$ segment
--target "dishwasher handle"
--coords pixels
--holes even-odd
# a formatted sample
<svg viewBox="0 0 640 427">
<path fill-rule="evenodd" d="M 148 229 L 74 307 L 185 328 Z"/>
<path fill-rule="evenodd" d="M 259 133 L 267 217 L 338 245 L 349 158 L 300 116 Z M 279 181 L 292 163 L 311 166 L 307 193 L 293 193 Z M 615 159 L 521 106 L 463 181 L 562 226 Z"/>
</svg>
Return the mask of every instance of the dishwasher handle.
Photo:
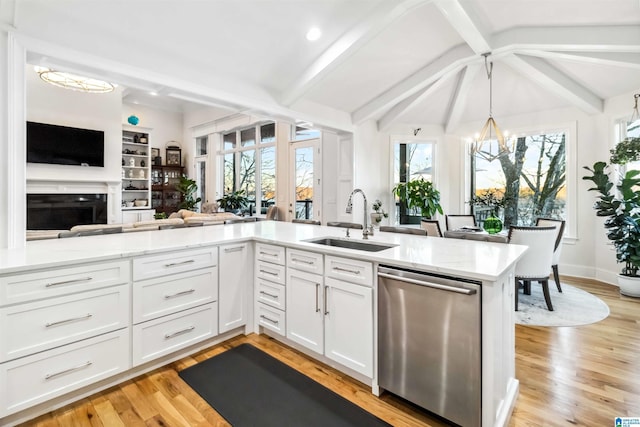
<svg viewBox="0 0 640 427">
<path fill-rule="evenodd" d="M 478 292 L 474 289 L 460 288 L 436 283 L 412 279 L 382 272 L 378 272 L 378 276 L 390 279 L 408 283 L 416 285 L 428 287 L 458 293 L 465 295 L 473 295 Z"/>
</svg>

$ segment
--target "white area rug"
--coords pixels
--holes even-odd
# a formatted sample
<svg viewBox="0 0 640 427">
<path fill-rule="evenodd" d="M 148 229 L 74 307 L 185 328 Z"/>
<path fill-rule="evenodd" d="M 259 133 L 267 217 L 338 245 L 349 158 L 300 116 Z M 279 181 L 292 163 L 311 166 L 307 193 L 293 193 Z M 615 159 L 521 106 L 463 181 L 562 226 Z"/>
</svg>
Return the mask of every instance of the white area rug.
<svg viewBox="0 0 640 427">
<path fill-rule="evenodd" d="M 531 295 L 524 295 L 521 289 L 519 293 L 519 307 L 515 314 L 517 324 L 536 326 L 576 326 L 594 323 L 605 319 L 609 314 L 609 307 L 599 298 L 585 291 L 564 283 L 561 284 L 563 292 L 558 292 L 555 283 L 550 280 L 549 284 L 551 299 L 554 311 L 548 311 L 544 298 L 541 285 L 534 281 L 531 286 Z"/>
</svg>

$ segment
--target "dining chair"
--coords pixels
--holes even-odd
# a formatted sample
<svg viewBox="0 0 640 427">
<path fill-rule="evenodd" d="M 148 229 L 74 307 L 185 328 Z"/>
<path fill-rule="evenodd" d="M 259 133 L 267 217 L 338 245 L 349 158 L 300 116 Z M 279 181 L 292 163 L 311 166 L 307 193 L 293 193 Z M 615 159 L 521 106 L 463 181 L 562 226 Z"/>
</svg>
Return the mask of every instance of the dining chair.
<svg viewBox="0 0 640 427">
<path fill-rule="evenodd" d="M 557 238 L 556 238 L 553 256 L 552 263 L 551 265 L 555 283 L 559 292 L 562 292 L 558 269 L 559 260 L 562 248 L 562 242 L 564 231 L 565 225 L 565 221 L 563 220 L 539 217 L 536 221 L 536 226 L 552 226 L 556 227 L 557 231 Z"/>
<path fill-rule="evenodd" d="M 427 236 L 439 237 L 443 237 L 440 226 L 438 220 L 426 219 L 421 219 L 421 229 L 426 231 Z"/>
<path fill-rule="evenodd" d="M 326 223 L 327 226 L 338 227 L 354 229 L 363 229 L 363 225 L 359 223 L 346 222 L 332 221 L 331 221 Z"/>
<path fill-rule="evenodd" d="M 427 231 L 423 229 L 419 228 L 398 227 L 392 226 L 380 226 L 379 230 L 382 232 L 388 232 L 408 234 L 427 236 Z"/>
<path fill-rule="evenodd" d="M 446 229 L 449 230 L 456 230 L 466 226 L 469 227 L 477 227 L 476 219 L 474 215 L 445 215 Z"/>
<path fill-rule="evenodd" d="M 266 220 L 277 220 L 278 214 L 278 209 L 276 205 L 271 205 L 273 206 L 269 206 L 266 213 Z"/>
<path fill-rule="evenodd" d="M 305 219 L 292 219 L 291 222 L 293 223 L 306 224 L 317 225 L 321 225 L 321 222 L 317 220 Z"/>
<path fill-rule="evenodd" d="M 555 227 L 537 227 L 511 226 L 509 229 L 509 243 L 529 246 L 523 257 L 518 260 L 515 267 L 515 310 L 518 311 L 518 295 L 521 281 L 523 285 L 525 292 L 531 287 L 531 282 L 538 282 L 541 284 L 546 304 L 549 311 L 553 311 L 553 307 L 550 296 L 548 283 L 549 279 L 549 268 L 553 255 L 554 246 L 557 235 L 557 231 Z"/>
</svg>

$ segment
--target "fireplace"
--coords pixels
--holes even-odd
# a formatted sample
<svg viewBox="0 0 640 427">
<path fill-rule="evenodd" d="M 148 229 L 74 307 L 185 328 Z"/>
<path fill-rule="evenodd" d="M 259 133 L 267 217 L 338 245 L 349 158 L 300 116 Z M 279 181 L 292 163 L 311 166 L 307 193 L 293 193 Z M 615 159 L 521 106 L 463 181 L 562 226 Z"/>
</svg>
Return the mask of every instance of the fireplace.
<svg viewBox="0 0 640 427">
<path fill-rule="evenodd" d="M 106 224 L 108 215 L 107 194 L 56 194 L 27 194 L 27 230 L 66 230 L 76 225 L 95 224 Z"/>
</svg>

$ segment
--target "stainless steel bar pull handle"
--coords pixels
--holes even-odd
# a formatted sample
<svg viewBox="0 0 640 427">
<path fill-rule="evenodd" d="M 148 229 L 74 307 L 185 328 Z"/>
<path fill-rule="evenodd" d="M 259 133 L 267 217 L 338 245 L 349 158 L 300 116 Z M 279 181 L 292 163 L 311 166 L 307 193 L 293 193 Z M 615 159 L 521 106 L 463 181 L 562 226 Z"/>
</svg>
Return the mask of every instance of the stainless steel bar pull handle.
<svg viewBox="0 0 640 427">
<path fill-rule="evenodd" d="M 324 302 L 323 300 L 324 308 L 324 315 L 328 315 L 329 314 L 328 307 L 328 299 L 327 294 L 328 296 L 328 290 L 329 286 L 325 284 L 324 289 Z"/>
<path fill-rule="evenodd" d="M 45 327 L 50 327 L 82 320 L 84 320 L 88 319 L 92 317 L 92 314 L 89 313 L 85 315 L 73 318 L 71 318 L 63 320 L 51 322 L 45 324 Z"/>
<path fill-rule="evenodd" d="M 316 296 L 315 305 L 315 313 L 320 312 L 319 301 L 319 292 L 320 284 L 318 283 L 316 283 L 316 287 L 315 298 Z"/>
<path fill-rule="evenodd" d="M 192 259 L 190 260 L 188 260 L 180 262 L 165 264 L 165 267 L 174 267 L 187 264 L 193 263 L 196 261 Z"/>
<path fill-rule="evenodd" d="M 334 270 L 339 271 L 351 273 L 356 274 L 360 274 L 360 271 L 356 270 L 347 269 L 339 267 L 333 267 Z"/>
<path fill-rule="evenodd" d="M 260 291 L 260 294 L 264 295 L 277 299 L 278 297 L 278 295 L 272 294 L 264 291 Z"/>
<path fill-rule="evenodd" d="M 260 251 L 260 255 L 264 255 L 273 257 L 277 257 L 279 255 L 276 253 L 272 253 L 268 252 Z"/>
<path fill-rule="evenodd" d="M 225 253 L 235 252 L 240 251 L 244 249 L 244 246 L 236 246 L 238 247 L 226 248 L 224 249 Z"/>
<path fill-rule="evenodd" d="M 476 294 L 476 289 L 470 289 L 454 287 L 436 283 L 421 281 L 399 276 L 380 272 L 378 272 L 378 276 L 388 278 L 394 280 L 437 289 L 458 293 L 465 295 L 472 295 Z"/>
<path fill-rule="evenodd" d="M 280 323 L 276 320 L 274 320 L 266 316 L 262 315 L 260 315 L 260 319 L 261 318 L 275 325 L 277 325 Z"/>
<path fill-rule="evenodd" d="M 261 269 L 260 268 L 260 273 L 263 273 L 268 274 L 274 276 L 278 276 L 278 275 L 277 271 L 276 273 L 269 271 Z"/>
<path fill-rule="evenodd" d="M 78 370 L 82 369 L 91 365 L 92 365 L 92 361 L 87 361 L 87 362 L 81 365 L 66 369 L 65 370 L 50 374 L 46 374 L 45 376 L 45 380 L 48 380 L 58 376 Z"/>
<path fill-rule="evenodd" d="M 165 299 L 169 299 L 177 297 L 186 295 L 191 294 L 195 292 L 195 289 L 190 289 L 188 290 L 187 290 L 175 293 L 176 294 L 166 295 L 164 297 Z"/>
<path fill-rule="evenodd" d="M 292 258 L 290 259 L 294 262 L 298 262 L 310 265 L 314 264 L 314 262 L 310 260 L 308 260 L 297 258 Z"/>
<path fill-rule="evenodd" d="M 44 286 L 47 287 L 51 287 L 70 284 L 84 282 L 93 280 L 93 278 L 91 277 L 83 277 L 85 278 L 81 278 L 63 281 L 58 282 L 48 283 Z"/>
<path fill-rule="evenodd" d="M 195 329 L 195 326 L 191 326 L 184 329 L 174 332 L 166 334 L 165 333 L 165 338 L 167 339 L 184 334 L 190 332 Z"/>
</svg>

